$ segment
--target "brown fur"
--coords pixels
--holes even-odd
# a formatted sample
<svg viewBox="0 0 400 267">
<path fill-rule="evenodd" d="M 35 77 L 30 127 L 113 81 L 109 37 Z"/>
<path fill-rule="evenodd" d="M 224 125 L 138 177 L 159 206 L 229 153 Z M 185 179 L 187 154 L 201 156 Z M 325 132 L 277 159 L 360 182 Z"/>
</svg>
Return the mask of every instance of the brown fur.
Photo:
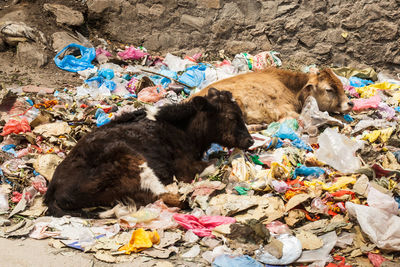
<svg viewBox="0 0 400 267">
<path fill-rule="evenodd" d="M 258 123 L 268 123 L 288 117 L 298 117 L 301 110 L 306 99 L 309 95 L 313 95 L 317 100 L 320 110 L 332 112 L 345 112 L 351 108 L 347 104 L 348 100 L 344 92 L 342 84 L 330 69 L 324 69 L 318 74 L 309 74 L 273 68 L 269 68 L 263 71 L 252 72 L 239 75 L 215 82 L 192 96 L 202 96 L 207 94 L 208 90 L 212 87 L 222 90 L 230 91 L 244 113 L 245 120 L 247 124 Z"/>
</svg>

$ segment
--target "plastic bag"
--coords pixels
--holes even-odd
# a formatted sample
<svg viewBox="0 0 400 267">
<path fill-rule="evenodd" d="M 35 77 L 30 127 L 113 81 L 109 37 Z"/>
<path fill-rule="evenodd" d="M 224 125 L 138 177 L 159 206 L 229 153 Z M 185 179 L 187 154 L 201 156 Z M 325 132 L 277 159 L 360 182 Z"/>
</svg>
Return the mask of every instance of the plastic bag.
<svg viewBox="0 0 400 267">
<path fill-rule="evenodd" d="M 95 114 L 96 122 L 97 127 L 99 127 L 108 123 L 111 121 L 111 118 L 105 113 L 103 109 L 99 108 L 96 112 Z"/>
<path fill-rule="evenodd" d="M 281 123 L 278 130 L 274 135 L 275 136 L 279 138 L 284 139 L 294 140 L 299 138 L 292 128 L 290 127 L 285 123 Z"/>
<path fill-rule="evenodd" d="M 233 257 L 229 255 L 221 255 L 217 257 L 213 260 L 212 266 L 215 267 L 263 267 L 263 265 L 254 259 L 247 255 L 245 255 Z"/>
<path fill-rule="evenodd" d="M 3 212 L 8 210 L 9 209 L 8 198 L 8 194 L 6 190 L 4 188 L 0 187 L 0 212 Z"/>
<path fill-rule="evenodd" d="M 370 84 L 372 84 L 374 83 L 370 80 L 363 79 L 353 76 L 349 78 L 350 85 L 354 87 L 364 87 Z"/>
<path fill-rule="evenodd" d="M 318 138 L 318 142 L 320 147 L 315 154 L 318 160 L 320 160 L 328 164 L 337 170 L 344 173 L 352 173 L 361 167 L 361 163 L 359 159 L 355 156 L 355 152 L 360 148 L 361 148 L 360 144 L 339 133 L 333 129 L 327 128 Z"/>
<path fill-rule="evenodd" d="M 287 234 L 291 234 L 291 230 L 289 229 L 288 225 L 285 224 L 279 221 L 273 221 L 267 224 L 266 223 L 266 228 L 268 229 L 270 233 L 276 235 Z"/>
<path fill-rule="evenodd" d="M 381 266 L 383 262 L 387 261 L 387 259 L 382 256 L 382 255 L 369 252 L 368 253 L 368 258 L 373 265 L 375 267 L 379 267 Z"/>
<path fill-rule="evenodd" d="M 30 124 L 29 123 L 26 117 L 23 117 L 21 120 L 11 119 L 5 124 L 3 128 L 3 132 L 0 135 L 5 136 L 9 134 L 13 133 L 17 134 L 23 132 L 30 132 L 31 130 Z"/>
<path fill-rule="evenodd" d="M 358 223 L 363 231 L 369 238 L 372 242 L 382 249 L 393 251 L 400 251 L 400 217 L 386 212 L 380 209 L 372 207 L 361 205 L 355 204 L 351 202 L 346 202 L 345 206 L 350 216 L 357 219 Z"/>
<path fill-rule="evenodd" d="M 189 68 L 180 76 L 178 80 L 186 85 L 190 87 L 198 87 L 205 79 L 205 72 L 204 72 L 206 68 L 204 65 L 197 65 L 199 66 L 194 66 Z"/>
<path fill-rule="evenodd" d="M 324 174 L 325 172 L 326 171 L 321 168 L 317 167 L 308 167 L 303 165 L 301 166 L 296 168 L 294 172 L 293 177 L 295 180 L 298 175 L 306 177 L 310 176 L 314 177 L 318 177 Z"/>
<path fill-rule="evenodd" d="M 169 53 L 168 52 L 164 59 L 163 63 L 165 63 L 168 67 L 171 70 L 175 72 L 184 71 L 187 67 L 196 64 L 191 61 L 186 59 L 182 59 Z"/>
<path fill-rule="evenodd" d="M 279 265 L 284 265 L 289 264 L 295 261 L 299 258 L 302 253 L 302 246 L 300 240 L 294 236 L 286 234 L 281 234 L 275 238 L 283 243 L 282 254 L 282 258 L 278 259 L 272 255 L 262 249 L 256 250 L 255 253 L 256 259 L 261 262 L 268 264 Z"/>
<path fill-rule="evenodd" d="M 282 63 L 278 56 L 281 53 L 274 51 L 265 51 L 258 54 L 253 57 L 253 69 L 256 70 L 261 70 L 265 69 L 269 67 L 278 67 L 282 65 Z"/>
<path fill-rule="evenodd" d="M 125 60 L 129 59 L 134 60 L 139 60 L 149 54 L 140 49 L 139 49 L 132 46 L 127 48 L 123 51 L 116 54 L 122 59 Z"/>
<path fill-rule="evenodd" d="M 76 72 L 85 70 L 89 68 L 93 68 L 95 66 L 90 63 L 96 58 L 96 52 L 94 48 L 89 48 L 73 43 L 65 47 L 56 55 L 54 59 L 56 66 L 64 70 L 72 72 Z M 80 57 L 78 58 L 72 55 L 65 55 L 62 59 L 58 58 L 68 49 L 75 49 L 75 50 L 79 49 L 80 53 Z"/>
<path fill-rule="evenodd" d="M 159 85 L 152 87 L 148 87 L 144 88 L 137 94 L 138 100 L 143 102 L 150 103 L 154 103 L 158 101 L 165 96 L 166 92 L 166 90 L 160 85 Z"/>
<path fill-rule="evenodd" d="M 377 109 L 381 100 L 380 96 L 379 95 L 375 95 L 375 96 L 365 99 L 353 99 L 352 101 L 354 104 L 353 109 L 354 111 L 358 111 L 368 109 L 370 108 Z"/>
<path fill-rule="evenodd" d="M 323 125 L 344 126 L 342 122 L 330 116 L 328 112 L 321 112 L 319 109 L 318 104 L 316 100 L 313 96 L 309 96 L 306 100 L 301 113 L 299 119 L 303 124 L 304 130 L 310 134 L 312 133 L 308 131 L 313 127 L 317 128 Z M 315 135 L 319 132 L 316 131 Z"/>
<path fill-rule="evenodd" d="M 199 218 L 192 215 L 186 214 L 177 214 L 177 213 L 172 216 L 182 227 L 188 230 L 190 229 L 197 235 L 201 237 L 210 236 L 212 235 L 212 230 L 217 226 L 224 224 L 231 224 L 236 222 L 235 218 L 220 216 L 203 216 Z"/>
<path fill-rule="evenodd" d="M 370 186 L 370 187 L 367 199 L 368 205 L 371 207 L 377 208 L 383 211 L 385 211 L 389 213 L 394 215 L 398 215 L 398 205 L 394 198 L 390 196 L 379 191 L 372 186 Z"/>
<path fill-rule="evenodd" d="M 105 68 L 103 68 L 98 71 L 98 75 L 106 79 L 110 80 L 114 78 L 114 71 L 111 69 Z"/>
</svg>

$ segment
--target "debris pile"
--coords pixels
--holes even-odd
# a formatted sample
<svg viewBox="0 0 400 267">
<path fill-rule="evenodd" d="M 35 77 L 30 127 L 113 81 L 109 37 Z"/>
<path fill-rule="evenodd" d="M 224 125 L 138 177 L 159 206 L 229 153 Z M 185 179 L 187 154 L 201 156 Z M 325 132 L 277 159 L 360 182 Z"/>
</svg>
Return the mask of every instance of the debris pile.
<svg viewBox="0 0 400 267">
<path fill-rule="evenodd" d="M 156 263 L 158 259 L 168 259 L 176 264 L 200 264 L 218 266 L 267 266 L 275 265 L 312 266 L 394 266 L 399 263 L 400 239 L 399 192 L 400 162 L 398 115 L 400 98 L 400 79 L 381 72 L 343 68 L 334 68 L 354 106 L 350 114 L 334 115 L 319 111 L 315 98 L 308 98 L 299 118 L 270 123 L 264 130 L 251 132 L 256 143 L 247 151 L 229 150 L 215 143 L 204 156 L 205 160 L 214 159 L 218 166 L 211 175 L 204 177 L 196 176 L 191 184 L 179 182 L 170 185 L 190 206 L 182 210 L 166 206 L 161 200 L 137 209 L 118 207 L 101 214 L 102 219 L 85 219 L 65 216 L 58 218 L 44 216 L 45 208 L 42 204 L 42 197 L 57 165 L 82 137 L 92 129 L 108 123 L 117 115 L 149 105 L 160 106 L 178 102 L 215 81 L 248 71 L 280 66 L 281 62 L 274 51 L 266 51 L 254 56 L 245 53 L 237 54 L 232 61 L 225 59 L 221 62 L 202 62 L 200 53 L 183 59 L 168 53 L 165 57 L 153 57 L 142 47 L 128 47 L 123 51 L 109 51 L 104 47 L 86 47 L 76 44 L 70 44 L 59 52 L 53 60 L 59 68 L 79 74 L 83 84 L 75 88 L 46 88 L 33 85 L 2 90 L 0 97 L 0 177 L 0 236 L 7 238 L 26 237 L 40 239 L 51 238 L 50 244 L 57 248 L 68 247 L 94 254 L 95 258 L 107 262 L 134 261 L 140 263 Z"/>
</svg>

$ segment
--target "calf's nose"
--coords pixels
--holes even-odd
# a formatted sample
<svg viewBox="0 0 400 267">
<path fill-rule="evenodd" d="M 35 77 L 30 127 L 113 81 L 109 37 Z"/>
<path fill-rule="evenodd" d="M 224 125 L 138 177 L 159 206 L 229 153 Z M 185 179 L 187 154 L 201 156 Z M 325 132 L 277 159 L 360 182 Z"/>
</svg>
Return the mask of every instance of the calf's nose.
<svg viewBox="0 0 400 267">
<path fill-rule="evenodd" d="M 354 107 L 354 103 L 351 101 L 349 101 L 348 104 L 351 108 Z"/>
<path fill-rule="evenodd" d="M 246 142 L 247 146 L 247 147 L 251 147 L 254 143 L 254 142 L 253 138 L 247 138 Z"/>
</svg>

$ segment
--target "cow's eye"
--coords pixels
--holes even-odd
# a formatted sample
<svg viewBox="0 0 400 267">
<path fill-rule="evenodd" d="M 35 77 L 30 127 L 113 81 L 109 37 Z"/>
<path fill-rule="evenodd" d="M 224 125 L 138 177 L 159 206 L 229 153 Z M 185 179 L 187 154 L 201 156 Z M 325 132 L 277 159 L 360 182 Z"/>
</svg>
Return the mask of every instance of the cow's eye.
<svg viewBox="0 0 400 267">
<path fill-rule="evenodd" d="M 326 87 L 325 90 L 329 92 L 332 92 L 333 90 L 334 89 L 330 87 Z"/>
</svg>

